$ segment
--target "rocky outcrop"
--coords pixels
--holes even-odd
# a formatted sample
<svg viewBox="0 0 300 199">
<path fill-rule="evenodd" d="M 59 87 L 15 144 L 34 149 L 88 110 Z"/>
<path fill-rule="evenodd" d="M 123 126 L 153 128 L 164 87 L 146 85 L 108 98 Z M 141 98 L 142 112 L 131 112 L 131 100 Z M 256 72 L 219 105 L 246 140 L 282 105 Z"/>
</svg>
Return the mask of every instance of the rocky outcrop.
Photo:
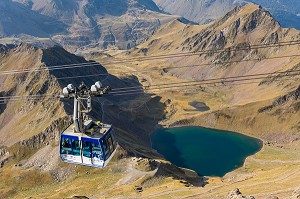
<svg viewBox="0 0 300 199">
<path fill-rule="evenodd" d="M 1 159 L 9 154 L 8 149 L 6 146 L 0 146 L 0 159 Z"/>
<path fill-rule="evenodd" d="M 7 147 L 5 146 L 0 146 L 0 168 L 2 168 L 9 160 L 8 155 L 9 157 L 9 152 Z"/>
<path fill-rule="evenodd" d="M 84 196 L 73 196 L 73 197 L 69 199 L 90 199 L 88 197 Z"/>
<path fill-rule="evenodd" d="M 242 31 L 247 33 L 252 31 L 256 28 L 263 24 L 264 25 L 271 30 L 275 28 L 277 26 L 278 28 L 279 24 L 276 20 L 272 19 L 274 18 L 270 15 L 270 13 L 262 9 L 262 7 L 258 7 L 260 8 L 258 9 L 253 12 L 247 17 L 244 20 L 244 24 L 242 28 Z"/>
<path fill-rule="evenodd" d="M 7 157 L 7 158 L 2 159 L 4 160 L 0 160 L 0 168 L 4 167 L 4 165 L 11 161 L 13 158 L 11 157 Z"/>
<path fill-rule="evenodd" d="M 300 85 L 296 90 L 291 92 L 286 95 L 283 96 L 279 98 L 272 103 L 272 105 L 264 107 L 258 110 L 259 113 L 263 113 L 264 112 L 270 111 L 276 107 L 277 107 L 286 103 L 291 100 L 299 100 L 300 98 Z"/>
<path fill-rule="evenodd" d="M 191 123 L 195 122 L 195 119 L 193 118 L 189 119 L 186 119 L 178 120 L 174 122 L 168 126 L 169 128 L 176 127 L 186 126 L 191 124 Z"/>
<path fill-rule="evenodd" d="M 246 196 L 242 195 L 242 194 L 238 188 L 230 192 L 228 196 L 227 195 L 226 199 L 255 199 L 255 197 L 253 196 Z"/>
<path fill-rule="evenodd" d="M 9 48 L 8 46 L 0 44 L 0 54 L 4 54 L 4 53 L 8 52 Z"/>
<path fill-rule="evenodd" d="M 288 199 L 299 199 L 300 197 L 300 187 L 292 193 L 292 196 Z"/>
<path fill-rule="evenodd" d="M 13 158 L 8 155 L 10 154 L 8 148 L 5 146 L 0 146 L 0 168 L 1 168 L 7 163 L 11 160 L 13 160 L 11 159 Z"/>
<path fill-rule="evenodd" d="M 64 117 L 66 118 L 61 118 L 55 121 L 41 133 L 19 143 L 21 146 L 25 146 L 31 149 L 39 149 L 43 147 L 44 146 L 48 145 L 53 141 L 58 142 L 59 138 L 61 132 L 71 125 L 71 118 L 69 117 Z"/>
</svg>

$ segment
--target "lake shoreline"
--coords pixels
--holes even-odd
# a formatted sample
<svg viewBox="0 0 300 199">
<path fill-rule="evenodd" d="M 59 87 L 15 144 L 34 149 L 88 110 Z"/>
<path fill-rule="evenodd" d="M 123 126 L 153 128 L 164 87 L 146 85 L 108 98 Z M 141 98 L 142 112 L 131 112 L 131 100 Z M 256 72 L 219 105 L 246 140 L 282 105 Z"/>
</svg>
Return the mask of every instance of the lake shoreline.
<svg viewBox="0 0 300 199">
<path fill-rule="evenodd" d="M 251 135 L 239 132 L 227 130 L 225 129 L 221 129 L 209 127 L 198 125 L 173 125 L 175 126 L 169 125 L 163 125 L 159 124 L 161 125 L 157 125 L 154 129 L 150 134 L 150 138 L 151 137 L 153 133 L 159 129 L 163 129 L 176 128 L 195 127 L 197 127 L 206 129 L 211 130 L 222 131 L 228 133 L 234 133 L 246 136 L 253 138 L 255 138 L 261 141 L 263 146 L 266 141 L 265 140 L 257 136 L 253 135 Z M 152 145 L 152 140 L 151 142 L 151 147 Z"/>
<path fill-rule="evenodd" d="M 155 150 L 160 154 L 164 156 L 164 158 L 179 167 L 186 168 L 193 170 L 200 176 L 220 177 L 224 177 L 226 174 L 244 166 L 247 158 L 252 156 L 258 153 L 264 149 L 264 141 L 261 139 L 240 133 L 231 131 L 209 128 L 198 126 L 183 126 L 179 126 L 170 128 L 158 127 L 151 133 L 151 147 Z M 205 172 L 202 175 L 198 170 L 185 165 L 182 163 L 177 164 L 173 157 L 169 155 L 173 153 L 167 150 L 164 152 L 159 149 L 155 140 L 155 136 L 161 133 L 160 137 L 161 136 L 166 136 L 165 133 L 172 135 L 167 131 L 173 131 L 172 137 L 173 142 L 168 143 L 167 147 L 173 148 L 177 152 L 173 154 L 178 153 L 178 149 L 181 155 L 180 149 L 184 147 L 181 146 L 189 145 L 181 143 L 179 147 L 176 148 L 174 139 L 176 139 L 176 131 L 178 135 L 183 136 L 180 142 L 186 138 L 184 137 L 189 137 L 189 134 L 193 133 L 193 136 L 205 136 L 201 138 L 195 140 L 199 140 L 199 143 L 192 145 L 197 147 L 200 155 L 194 155 L 201 157 L 205 157 L 206 154 L 201 154 L 206 148 L 202 149 L 198 146 L 205 144 L 206 143 L 200 143 L 207 138 L 209 142 L 214 143 L 214 142 L 219 143 L 215 146 L 216 148 L 220 147 L 220 152 L 225 151 L 232 150 L 233 154 L 232 156 L 227 154 L 228 158 L 229 156 L 233 162 L 230 168 L 225 173 L 212 175 L 206 175 Z M 241 148 L 244 153 L 239 154 L 234 154 L 235 149 L 229 149 L 235 146 Z M 180 157 L 181 162 L 186 162 L 187 160 Z M 226 146 L 226 143 L 228 146 L 222 149 L 222 144 Z M 222 158 L 222 156 L 216 159 L 215 162 Z M 163 141 L 159 142 L 159 145 L 165 142 Z M 192 140 L 186 139 L 188 143 Z M 201 164 L 197 163 L 196 165 L 202 165 L 203 161 Z M 225 160 L 226 163 L 231 161 Z M 170 141 L 165 138 L 160 138 L 163 139 Z M 212 151 L 216 150 L 212 147 Z M 185 130 L 188 132 L 181 132 Z M 218 165 L 219 163 L 214 164 Z M 212 146 L 208 146 L 208 148 Z M 192 146 L 185 146 L 190 147 Z M 228 167 L 228 165 L 225 166 Z"/>
</svg>

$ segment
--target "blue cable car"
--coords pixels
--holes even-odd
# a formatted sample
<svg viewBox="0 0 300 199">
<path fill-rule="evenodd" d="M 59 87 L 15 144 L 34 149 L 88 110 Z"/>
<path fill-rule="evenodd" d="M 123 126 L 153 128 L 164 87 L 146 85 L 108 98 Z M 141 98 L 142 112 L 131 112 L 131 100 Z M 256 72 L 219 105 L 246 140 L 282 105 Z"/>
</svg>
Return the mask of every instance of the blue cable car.
<svg viewBox="0 0 300 199">
<path fill-rule="evenodd" d="M 79 88 L 76 88 L 71 84 L 64 88 L 62 98 L 74 98 L 73 124 L 66 129 L 60 136 L 60 157 L 63 162 L 78 164 L 100 168 L 104 168 L 114 155 L 116 151 L 117 145 L 112 134 L 112 125 L 100 123 L 100 121 L 94 121 L 90 119 L 85 120 L 82 118 L 88 118 L 83 116 L 83 114 L 88 113 L 92 110 L 91 105 L 91 96 L 100 96 L 108 91 L 110 87 L 102 88 L 100 81 L 95 83 L 89 91 L 83 83 Z M 86 107 L 84 104 L 86 100 Z"/>
<path fill-rule="evenodd" d="M 117 145 L 113 138 L 112 131 L 112 126 L 105 124 L 97 125 L 92 121 L 88 121 L 93 123 L 92 127 L 86 131 L 86 133 L 79 134 L 74 132 L 74 126 L 71 126 L 61 134 L 60 145 L 60 156 L 62 161 L 72 163 L 79 164 L 96 167 L 104 168 L 113 156 L 115 154 Z"/>
</svg>

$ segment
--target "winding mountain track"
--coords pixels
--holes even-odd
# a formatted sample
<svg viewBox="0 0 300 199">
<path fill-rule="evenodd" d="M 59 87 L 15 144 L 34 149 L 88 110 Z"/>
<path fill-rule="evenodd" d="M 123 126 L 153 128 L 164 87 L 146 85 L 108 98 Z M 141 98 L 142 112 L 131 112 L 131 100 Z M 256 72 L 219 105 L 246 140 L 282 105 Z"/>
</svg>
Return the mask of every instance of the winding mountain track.
<svg viewBox="0 0 300 199">
<path fill-rule="evenodd" d="M 103 197 L 108 194 L 124 185 L 130 185 L 132 184 L 142 177 L 146 176 L 154 176 L 158 170 L 160 166 L 160 162 L 158 162 L 158 165 L 156 169 L 152 171 L 147 172 L 138 170 L 133 167 L 133 163 L 131 162 L 130 161 L 127 165 L 127 170 L 126 172 L 127 174 L 117 182 L 115 186 L 98 195 L 89 198 L 93 199 L 97 199 Z"/>
</svg>

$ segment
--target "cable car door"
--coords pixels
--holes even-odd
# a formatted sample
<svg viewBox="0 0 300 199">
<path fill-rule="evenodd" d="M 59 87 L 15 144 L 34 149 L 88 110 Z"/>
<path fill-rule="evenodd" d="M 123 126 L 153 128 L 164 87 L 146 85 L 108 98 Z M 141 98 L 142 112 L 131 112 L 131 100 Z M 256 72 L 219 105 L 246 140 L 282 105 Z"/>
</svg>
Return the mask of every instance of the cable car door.
<svg viewBox="0 0 300 199">
<path fill-rule="evenodd" d="M 82 138 L 82 163 L 86 165 L 92 165 L 92 161 L 91 156 L 92 156 L 91 149 L 91 143 L 90 139 Z"/>
<path fill-rule="evenodd" d="M 61 135 L 60 152 L 62 161 L 68 162 L 81 163 L 80 149 L 79 138 L 74 136 L 71 136 Z"/>
<path fill-rule="evenodd" d="M 62 134 L 60 142 L 60 154 L 62 161 L 71 162 L 73 161 L 73 157 L 71 141 L 71 137 L 67 136 L 63 136 Z"/>
<path fill-rule="evenodd" d="M 97 142 L 93 142 L 91 143 L 92 155 L 92 162 L 93 166 L 98 167 L 102 167 L 103 169 L 104 165 L 104 161 L 103 152 L 100 144 L 98 140 Z"/>
</svg>

